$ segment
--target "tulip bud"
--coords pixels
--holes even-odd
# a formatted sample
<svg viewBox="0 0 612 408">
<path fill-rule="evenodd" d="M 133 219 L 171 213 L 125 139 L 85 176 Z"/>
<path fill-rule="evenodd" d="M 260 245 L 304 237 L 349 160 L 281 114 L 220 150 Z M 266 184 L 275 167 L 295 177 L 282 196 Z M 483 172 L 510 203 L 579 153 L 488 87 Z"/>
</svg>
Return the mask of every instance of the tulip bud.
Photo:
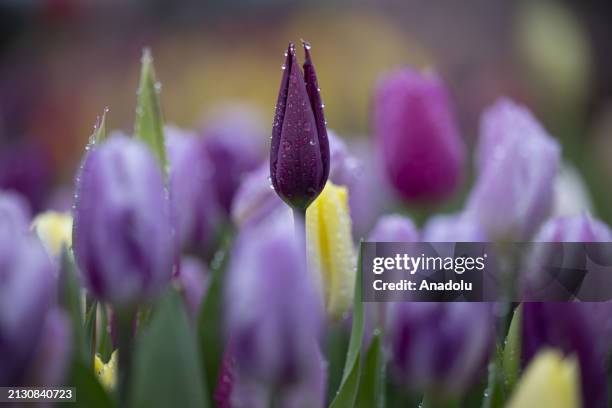
<svg viewBox="0 0 612 408">
<path fill-rule="evenodd" d="M 562 354 L 554 350 L 542 350 L 526 369 L 507 407 L 509 408 L 538 407 L 577 408 L 582 407 L 580 395 L 579 374 L 576 360 L 572 357 L 564 358 Z"/>
<path fill-rule="evenodd" d="M 180 130 L 172 128 L 166 128 L 166 135 L 167 149 L 170 167 L 169 174 L 169 188 L 171 215 L 178 245 L 180 250 L 198 253 L 202 255 L 209 255 L 213 252 L 215 243 L 224 218 L 224 212 L 215 190 L 214 176 L 215 172 L 213 164 L 209 158 L 203 139 L 187 134 L 181 134 Z"/>
<path fill-rule="evenodd" d="M 417 390 L 435 390 L 444 394 L 459 394 L 474 382 L 482 374 L 493 349 L 494 341 L 494 323 L 491 305 L 484 303 L 434 303 L 398 302 L 389 304 L 387 326 L 392 363 L 392 373 L 402 382 Z"/>
<path fill-rule="evenodd" d="M 242 229 L 233 248 L 226 284 L 227 337 L 234 346 L 235 361 L 240 371 L 247 377 L 269 390 L 287 389 L 310 377 L 319 367 L 314 357 L 318 352 L 317 340 L 320 334 L 322 315 L 322 306 L 316 294 L 311 277 L 306 272 L 304 255 L 290 223 L 281 220 L 250 229 Z"/>
<path fill-rule="evenodd" d="M 49 211 L 35 217 L 32 223 L 32 228 L 41 240 L 47 251 L 51 257 L 58 259 L 63 247 L 70 249 L 72 246 L 72 226 L 73 222 L 71 214 L 65 213 L 60 213 Z"/>
<path fill-rule="evenodd" d="M 330 169 L 330 155 L 325 120 L 316 75 L 309 52 L 310 46 L 303 42 L 305 52 L 304 75 L 297 62 L 294 45 L 290 43 L 287 52 L 273 126 L 270 159 L 270 174 L 272 183 L 277 194 L 291 207 L 303 211 L 309 206 L 322 191 L 328 178 Z"/>
<path fill-rule="evenodd" d="M 419 73 L 410 69 L 403 69 L 387 75 L 378 83 L 374 99 L 374 127 L 377 141 L 389 182 L 406 201 L 434 201 L 446 198 L 456 190 L 462 178 L 465 155 L 465 148 L 460 136 L 448 94 L 442 81 L 435 73 Z"/>
<path fill-rule="evenodd" d="M 417 229 L 411 219 L 400 215 L 387 215 L 381 217 L 369 235 L 368 241 L 375 242 L 415 242 L 419 241 L 419 234 Z"/>
<path fill-rule="evenodd" d="M 44 335 L 48 312 L 52 304 L 55 287 L 55 268 L 39 240 L 32 234 L 27 231 L 28 225 L 25 219 L 25 210 L 19 207 L 12 198 L 0 195 L 0 357 L 0 386 L 13 386 L 23 384 L 31 374 L 29 368 L 35 361 L 36 352 L 40 349 L 40 342 Z M 10 211 L 15 216 L 11 218 Z"/>
<path fill-rule="evenodd" d="M 346 188 L 336 186 L 332 182 L 328 182 L 323 191 L 309 208 L 306 214 L 306 230 L 309 267 L 318 281 L 328 315 L 333 319 L 341 318 L 349 309 L 353 301 L 356 267 L 356 260 L 351 231 L 351 220 L 349 212 L 347 192 Z"/>
<path fill-rule="evenodd" d="M 169 281 L 172 273 L 171 261 L 172 257 L 171 233 L 167 199 L 159 166 L 151 152 L 138 140 L 119 136 L 110 138 L 100 146 L 92 150 L 85 156 L 77 181 L 73 236 L 73 249 L 76 260 L 89 290 L 101 300 L 120 305 L 136 302 L 157 295 Z"/>
<path fill-rule="evenodd" d="M 480 138 L 476 154 L 476 162 L 479 175 L 476 183 L 468 199 L 466 211 L 480 221 L 491 239 L 519 240 L 528 238 L 547 217 L 551 209 L 553 193 L 553 184 L 560 160 L 560 148 L 558 142 L 549 136 L 527 109 L 508 100 L 503 99 L 497 102 L 483 113 L 480 128 Z"/>
</svg>

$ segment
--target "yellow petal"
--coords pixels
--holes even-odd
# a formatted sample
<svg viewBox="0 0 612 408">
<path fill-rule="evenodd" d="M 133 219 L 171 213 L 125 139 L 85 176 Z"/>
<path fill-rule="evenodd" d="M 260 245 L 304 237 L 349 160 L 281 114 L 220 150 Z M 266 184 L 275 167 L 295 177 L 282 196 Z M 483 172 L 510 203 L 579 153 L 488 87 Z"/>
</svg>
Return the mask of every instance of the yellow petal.
<svg viewBox="0 0 612 408">
<path fill-rule="evenodd" d="M 67 213 L 61 213 L 49 211 L 38 215 L 32 222 L 32 228 L 41 240 L 49 254 L 54 257 L 59 256 L 62 246 L 69 248 L 72 246 L 72 226 L 73 220 L 71 215 Z"/>
<path fill-rule="evenodd" d="M 317 199 L 309 207 L 306 214 L 306 226 L 309 269 L 313 271 L 318 282 L 323 296 L 328 314 L 331 318 L 336 319 L 346 313 L 352 303 L 355 280 L 355 264 L 356 260 L 351 231 L 351 221 L 349 212 L 347 191 L 345 187 L 336 186 L 329 180 L 324 189 Z"/>
<path fill-rule="evenodd" d="M 106 389 L 110 390 L 114 388 L 116 383 L 117 375 L 117 351 L 115 350 L 111 355 L 110 359 L 105 365 L 102 361 L 99 356 L 95 355 L 95 363 L 94 365 L 96 374 L 97 374 L 100 382 Z"/>
<path fill-rule="evenodd" d="M 549 349 L 540 352 L 530 364 L 519 382 L 507 408 L 537 407 L 542 408 L 576 408 L 581 407 L 579 368 L 576 359 L 572 357 L 564 358 L 559 351 Z"/>
</svg>

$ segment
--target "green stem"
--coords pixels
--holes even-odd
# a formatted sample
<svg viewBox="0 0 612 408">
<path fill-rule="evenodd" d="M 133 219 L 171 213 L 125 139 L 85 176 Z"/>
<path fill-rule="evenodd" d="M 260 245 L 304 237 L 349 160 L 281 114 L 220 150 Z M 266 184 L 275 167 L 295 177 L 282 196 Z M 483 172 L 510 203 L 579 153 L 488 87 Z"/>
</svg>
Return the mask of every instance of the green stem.
<svg viewBox="0 0 612 408">
<path fill-rule="evenodd" d="M 303 210 L 294 208 L 293 213 L 295 232 L 298 242 L 304 249 L 304 254 L 306 254 L 306 229 L 305 225 L 306 215 L 306 209 Z"/>
<path fill-rule="evenodd" d="M 129 305 L 117 309 L 118 338 L 119 354 L 118 390 L 119 403 L 119 407 L 128 407 L 129 388 L 132 366 L 133 340 L 133 324 L 137 310 L 135 306 Z"/>
</svg>

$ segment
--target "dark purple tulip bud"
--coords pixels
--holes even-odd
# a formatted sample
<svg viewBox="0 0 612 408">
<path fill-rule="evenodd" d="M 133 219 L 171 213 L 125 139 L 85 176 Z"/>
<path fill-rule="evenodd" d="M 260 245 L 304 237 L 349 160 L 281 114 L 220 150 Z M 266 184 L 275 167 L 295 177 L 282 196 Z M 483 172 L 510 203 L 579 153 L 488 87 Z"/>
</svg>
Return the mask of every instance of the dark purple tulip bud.
<svg viewBox="0 0 612 408">
<path fill-rule="evenodd" d="M 483 373 L 492 352 L 494 343 L 494 321 L 491 305 L 484 303 L 434 303 L 398 302 L 389 304 L 387 324 L 388 336 L 392 362 L 391 370 L 399 381 L 416 390 L 432 390 L 445 394 L 461 394 Z"/>
<path fill-rule="evenodd" d="M 465 156 L 465 148 L 460 136 L 448 93 L 441 79 L 434 73 L 422 73 L 406 68 L 391 73 L 383 77 L 377 86 L 374 102 L 374 127 L 379 148 L 389 182 L 406 201 L 436 201 L 446 198 L 454 192 L 462 179 Z"/>
<path fill-rule="evenodd" d="M 375 242 L 417 242 L 419 239 L 419 232 L 411 219 L 400 215 L 387 215 L 381 217 L 369 235 L 368 241 Z"/>
<path fill-rule="evenodd" d="M 584 407 L 603 408 L 608 406 L 608 397 L 607 374 L 610 338 L 606 338 L 607 342 L 602 342 L 602 337 L 610 333 L 610 316 L 612 316 L 612 303 L 588 303 L 535 302 L 522 304 L 522 361 L 524 368 L 537 353 L 544 348 L 557 348 L 567 355 L 577 357 L 580 368 L 582 399 Z M 595 308 L 605 308 L 605 313 L 593 313 Z"/>
<path fill-rule="evenodd" d="M 89 290 L 100 299 L 118 305 L 124 305 L 152 297 L 160 292 L 171 278 L 173 253 L 168 202 L 159 165 L 147 147 L 136 139 L 118 136 L 110 138 L 85 156 L 77 181 L 73 236 L 73 249 L 76 260 Z"/>
<path fill-rule="evenodd" d="M 528 239 L 549 214 L 552 204 L 554 180 L 559 166 L 560 156 L 560 148 L 558 142 L 547 133 L 527 109 L 508 100 L 502 99 L 486 110 L 482 116 L 480 128 L 480 138 L 476 153 L 476 163 L 479 174 L 475 185 L 468 198 L 466 211 L 481 222 L 491 239 L 514 240 Z"/>
<path fill-rule="evenodd" d="M 166 127 L 166 144 L 169 162 L 169 184 L 171 215 L 179 251 L 193 252 L 206 256 L 211 255 L 221 226 L 225 218 L 225 214 L 215 189 L 215 168 L 208 155 L 204 140 L 176 129 Z"/>
<path fill-rule="evenodd" d="M 237 368 L 248 378 L 259 383 L 266 389 L 287 389 L 304 381 L 320 368 L 317 362 L 318 343 L 323 315 L 323 306 L 315 287 L 312 277 L 307 273 L 303 247 L 299 245 L 292 224 L 284 219 L 278 219 L 255 228 L 242 229 L 233 251 L 228 271 L 226 291 L 227 337 L 232 342 Z"/>
<path fill-rule="evenodd" d="M 328 178 L 330 169 L 330 153 L 323 108 L 314 67 L 311 60 L 309 44 L 304 42 L 305 60 L 303 65 L 304 75 L 297 62 L 294 43 L 290 43 L 287 51 L 272 131 L 272 138 L 270 158 L 270 174 L 272 183 L 277 193 L 290 207 L 304 211 L 322 191 Z"/>
<path fill-rule="evenodd" d="M 221 207 L 229 214 L 235 193 L 244 175 L 255 169 L 263 162 L 265 151 L 265 135 L 257 114 L 249 108 L 240 106 L 232 106 L 215 115 L 213 119 L 209 121 L 202 132 L 205 149 L 209 157 L 208 161 L 213 164 L 213 187 Z"/>
<path fill-rule="evenodd" d="M 13 200 L 3 195 L 0 198 L 0 357 L 0 386 L 20 385 L 27 381 L 28 369 L 34 360 L 34 356 L 44 332 L 44 327 L 48 311 L 52 304 L 55 290 L 55 267 L 39 240 L 28 230 L 28 225 L 19 217 L 24 217 L 24 210 L 18 206 L 8 205 L 6 200 Z M 11 212 L 15 217 L 9 217 Z"/>
</svg>

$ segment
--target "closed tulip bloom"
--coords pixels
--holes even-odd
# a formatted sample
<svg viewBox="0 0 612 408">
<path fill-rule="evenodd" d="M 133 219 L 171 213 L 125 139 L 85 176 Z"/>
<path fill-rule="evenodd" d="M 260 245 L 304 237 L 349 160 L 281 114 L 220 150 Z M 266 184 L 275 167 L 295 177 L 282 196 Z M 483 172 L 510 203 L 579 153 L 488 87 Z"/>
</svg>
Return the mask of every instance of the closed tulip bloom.
<svg viewBox="0 0 612 408">
<path fill-rule="evenodd" d="M 315 358 L 318 352 L 317 340 L 320 334 L 322 318 L 322 305 L 316 294 L 311 277 L 306 273 L 303 248 L 299 245 L 291 224 L 280 218 L 277 222 L 270 222 L 256 228 L 249 228 L 241 230 L 233 250 L 228 271 L 225 296 L 227 313 L 226 328 L 227 337 L 233 346 L 236 364 L 245 377 L 259 383 L 267 390 L 287 390 L 309 377 L 319 368 Z"/>
<path fill-rule="evenodd" d="M 302 71 L 297 62 L 294 46 L 291 42 L 287 51 L 273 126 L 270 159 L 270 174 L 272 183 L 277 194 L 291 207 L 303 211 L 313 202 L 323 189 L 328 178 L 330 169 L 330 153 L 322 102 L 319 91 L 316 75 L 309 51 L 310 46 L 304 42 L 305 60 Z"/>
<path fill-rule="evenodd" d="M 172 248 L 168 201 L 163 184 L 161 171 L 154 157 L 145 145 L 135 139 L 118 136 L 111 138 L 87 154 L 83 162 L 77 182 L 77 195 L 74 214 L 73 251 L 87 287 L 98 299 L 118 305 L 130 304 L 154 296 L 160 292 L 169 281 L 172 273 Z"/>
<path fill-rule="evenodd" d="M 386 215 L 381 217 L 369 235 L 368 241 L 375 242 L 414 242 L 419 241 L 419 233 L 416 227 L 410 218 L 399 215 Z"/>
<path fill-rule="evenodd" d="M 462 179 L 465 156 L 465 148 L 460 136 L 448 93 L 441 79 L 434 73 L 420 73 L 409 68 L 405 68 L 388 74 L 380 80 L 375 91 L 373 120 L 376 138 L 389 182 L 401 197 L 408 201 L 437 201 L 448 197 L 456 190 Z"/>
<path fill-rule="evenodd" d="M 329 181 L 321 194 L 309 208 L 306 214 L 306 230 L 309 267 L 317 280 L 322 294 L 328 315 L 333 319 L 339 319 L 347 312 L 352 304 L 354 289 L 356 269 L 356 258 L 351 231 L 351 221 L 348 204 L 348 194 L 346 188 L 337 186 Z"/>
<path fill-rule="evenodd" d="M 169 128 L 166 132 L 166 141 L 169 163 L 169 188 L 171 215 L 179 250 L 186 252 L 193 252 L 208 256 L 213 252 L 218 234 L 224 220 L 225 214 L 215 188 L 215 168 L 207 153 L 205 144 L 203 139 L 183 132 L 177 129 Z"/>
<path fill-rule="evenodd" d="M 521 240 L 529 238 L 550 213 L 552 204 L 553 186 L 560 159 L 560 148 L 558 142 L 550 136 L 525 107 L 516 104 L 506 99 L 501 99 L 483 113 L 480 126 L 480 137 L 476 153 L 476 162 L 478 174 L 476 183 L 468 199 L 466 211 L 481 222 L 491 239 Z"/>
<path fill-rule="evenodd" d="M 494 322 L 491 305 L 484 303 L 439 303 L 398 302 L 389 304 L 387 320 L 387 338 L 392 362 L 391 371 L 397 380 L 416 390 L 434 390 L 446 395 L 459 395 L 469 387 L 483 373 L 492 351 L 494 343 Z"/>
<path fill-rule="evenodd" d="M 23 216 L 23 210 L 18 207 L 13 208 L 14 217 L 9 219 L 5 197 L 0 196 L 0 353 L 0 386 L 20 385 L 24 383 L 30 373 L 29 368 L 33 363 L 43 335 L 48 312 L 52 305 L 56 282 L 54 278 L 55 268 L 39 240 L 28 229 L 28 225 L 23 218 L 20 222 L 19 217 Z"/>
<path fill-rule="evenodd" d="M 582 407 L 580 393 L 580 376 L 576 360 L 572 357 L 565 358 L 560 352 L 553 350 L 542 350 L 535 358 L 527 368 L 507 406 L 509 408 L 537 407 L 544 408 L 578 408 Z"/>
</svg>

